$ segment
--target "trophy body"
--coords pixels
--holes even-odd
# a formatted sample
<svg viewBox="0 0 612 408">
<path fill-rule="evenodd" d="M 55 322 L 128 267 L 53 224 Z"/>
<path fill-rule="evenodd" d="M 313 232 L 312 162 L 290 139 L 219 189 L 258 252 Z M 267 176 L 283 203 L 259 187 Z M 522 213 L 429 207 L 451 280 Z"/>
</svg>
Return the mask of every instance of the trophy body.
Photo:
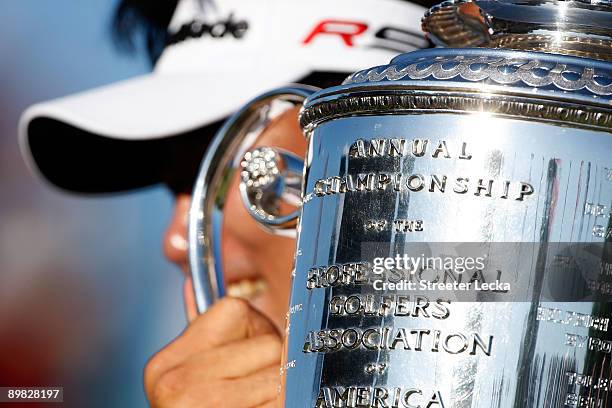
<svg viewBox="0 0 612 408">
<path fill-rule="evenodd" d="M 249 213 L 270 230 L 280 231 L 300 219 L 287 329 L 286 360 L 283 365 L 285 407 L 460 408 L 541 408 L 574 407 L 603 408 L 612 406 L 612 344 L 610 295 L 612 291 L 612 87 L 612 9 L 608 1 L 588 2 L 495 0 L 470 2 L 460 0 L 444 2 L 427 13 L 422 25 L 433 40 L 456 48 L 422 50 L 397 57 L 389 64 L 353 74 L 340 86 L 319 91 L 282 89 L 255 99 L 229 121 L 215 145 L 221 153 L 211 152 L 195 190 L 190 225 L 192 271 L 196 290 L 201 287 L 201 310 L 222 291 L 209 290 L 221 281 L 208 240 L 219 241 L 206 225 L 218 225 L 224 199 L 200 200 L 231 177 L 233 169 L 223 150 L 245 153 L 240 141 L 247 139 L 256 108 L 275 95 L 294 95 L 305 101 L 299 117 L 309 144 L 300 181 L 300 159 L 268 148 L 247 153 L 243 159 L 241 192 Z M 289 191 L 301 201 L 301 211 L 285 216 L 274 215 L 275 201 Z M 219 178 L 205 170 L 221 168 Z"/>
<path fill-rule="evenodd" d="M 610 266 L 603 243 L 611 241 L 612 161 L 610 65 L 578 58 L 504 50 L 434 49 L 397 57 L 390 65 L 355 73 L 340 87 L 323 90 L 308 99 L 300 116 L 310 141 L 305 170 L 302 207 L 289 318 L 287 362 L 285 366 L 287 407 L 606 407 L 612 405 L 609 326 L 610 310 L 604 283 Z M 486 265 L 461 274 L 443 269 L 420 267 L 410 273 L 394 266 L 379 274 L 374 268 L 377 258 L 432 254 L 432 249 L 422 250 L 421 243 L 437 243 L 441 253 L 457 252 L 462 243 L 471 243 L 482 250 Z M 584 249 L 586 244 L 597 246 L 595 261 L 583 269 L 569 247 Z M 451 283 L 456 281 L 471 282 L 470 290 L 439 291 L 418 285 L 423 282 Z M 412 289 L 387 284 L 414 281 Z"/>
</svg>

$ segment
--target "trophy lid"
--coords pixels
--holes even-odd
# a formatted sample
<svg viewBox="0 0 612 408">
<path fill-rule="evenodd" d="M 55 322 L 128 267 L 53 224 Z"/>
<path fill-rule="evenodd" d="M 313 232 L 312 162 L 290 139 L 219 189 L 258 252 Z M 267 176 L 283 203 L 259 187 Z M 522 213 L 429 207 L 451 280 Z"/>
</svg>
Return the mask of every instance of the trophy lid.
<svg viewBox="0 0 612 408">
<path fill-rule="evenodd" d="M 388 64 L 362 70 L 352 74 L 339 86 L 321 90 L 307 99 L 300 116 L 301 125 L 307 130 L 322 122 L 344 116 L 422 112 L 430 113 L 451 112 L 488 112 L 504 116 L 599 129 L 609 132 L 612 127 L 612 6 L 612 0 L 582 0 L 574 1 L 552 0 L 449 0 L 429 10 L 423 19 L 423 28 L 436 43 L 454 48 L 437 48 L 417 51 L 397 56 Z"/>
<path fill-rule="evenodd" d="M 432 41 L 438 45 L 450 47 L 481 47 L 515 49 L 527 51 L 538 51 L 612 61 L 612 0 L 579 0 L 575 1 L 555 0 L 448 0 L 430 9 L 423 18 L 422 27 Z"/>
</svg>

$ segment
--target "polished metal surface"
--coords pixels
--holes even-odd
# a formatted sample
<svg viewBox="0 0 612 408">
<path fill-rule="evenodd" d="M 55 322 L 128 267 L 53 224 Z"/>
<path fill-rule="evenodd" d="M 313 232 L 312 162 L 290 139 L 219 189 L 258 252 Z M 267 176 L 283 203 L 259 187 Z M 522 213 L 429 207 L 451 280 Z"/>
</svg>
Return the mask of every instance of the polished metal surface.
<svg viewBox="0 0 612 408">
<path fill-rule="evenodd" d="M 297 181 L 299 158 L 291 165 L 275 146 L 251 150 L 221 149 L 217 157 L 239 157 L 242 167 L 241 195 L 252 216 L 270 231 L 285 221 L 275 213 L 280 202 L 295 200 L 295 186 L 302 185 L 291 299 L 288 311 L 286 358 L 283 366 L 285 407 L 332 408 L 511 408 L 612 407 L 612 366 L 612 111 L 611 14 L 610 1 L 506 0 L 474 1 L 456 0 L 430 10 L 422 25 L 438 43 L 479 48 L 431 49 L 398 56 L 389 64 L 356 72 L 341 85 L 308 96 L 299 117 L 309 143 L 301 184 Z M 430 267 L 425 255 L 444 254 L 455 260 L 469 249 L 481 263 L 467 274 L 451 266 Z M 393 265 L 409 255 L 424 261 L 411 272 Z M 203 214 L 196 200 L 193 214 Z M 193 234 L 203 229 L 194 223 Z"/>
<path fill-rule="evenodd" d="M 320 123 L 311 132 L 304 193 L 307 199 L 303 206 L 290 314 L 287 375 L 286 407 L 523 407 L 527 408 L 564 407 L 567 401 L 592 401 L 594 407 L 609 407 L 608 381 L 612 374 L 608 344 L 611 333 L 539 318 L 539 309 L 611 318 L 609 302 L 553 302 L 546 300 L 549 285 L 541 285 L 538 260 L 545 252 L 537 250 L 530 268 L 524 268 L 519 280 L 513 269 L 502 272 L 514 284 L 526 284 L 507 294 L 501 293 L 488 301 L 450 301 L 440 310 L 437 303 L 441 298 L 430 292 L 377 291 L 371 278 L 356 284 L 360 263 L 365 272 L 376 258 L 405 252 L 411 243 L 436 242 L 532 243 L 571 242 L 601 243 L 611 238 L 610 209 L 612 198 L 612 136 L 607 132 L 505 118 L 484 111 L 460 114 L 432 111 L 425 113 L 348 116 Z M 367 143 L 385 139 L 388 147 L 393 139 L 405 140 L 409 147 L 418 139 L 427 146 L 422 155 L 407 147 L 401 155 L 382 154 L 350 155 L 361 139 Z M 380 182 L 399 175 L 423 177 L 425 188 L 421 187 Z M 419 222 L 419 229 L 371 228 L 372 220 L 379 224 L 395 226 L 399 220 Z M 351 188 L 347 179 L 373 174 L 372 187 Z M 547 279 L 573 285 L 574 269 Z M 606 207 L 599 216 L 586 211 L 593 202 Z M 330 269 L 342 272 L 347 279 L 325 279 Z M 434 186 L 435 177 L 447 180 L 444 191 Z M 375 312 L 365 310 L 368 295 Z M 591 386 L 576 384 L 589 376 Z M 447 146 L 443 153 L 433 157 L 440 145 Z M 379 337 L 388 336 L 384 346 L 379 346 Z M 606 343 L 602 350 L 596 349 L 598 342 Z M 351 313 L 346 302 L 352 297 Z M 532 192 L 521 199 L 521 191 Z M 351 336 L 361 340 L 355 346 Z M 509 195 L 504 189 L 509 181 Z"/>
<path fill-rule="evenodd" d="M 252 147 L 262 130 L 278 113 L 278 104 L 299 104 L 317 89 L 302 84 L 270 91 L 252 100 L 232 116 L 217 133 L 203 160 L 194 188 L 189 216 L 188 240 L 189 244 L 189 264 L 198 311 L 202 313 L 215 301 L 224 295 L 223 269 L 221 255 L 223 211 L 228 186 L 234 174 L 239 171 L 244 154 Z M 294 169 L 295 165 L 289 157 L 288 161 Z"/>
<path fill-rule="evenodd" d="M 447 0 L 431 8 L 423 19 L 422 27 L 432 41 L 439 45 L 451 47 L 498 47 L 532 51 L 538 51 L 591 58 L 601 60 L 612 60 L 612 35 L 610 29 L 612 25 L 612 2 L 605 0 L 601 1 L 533 0 L 529 1 L 517 0 Z"/>
<path fill-rule="evenodd" d="M 603 244 L 612 241 L 612 74 L 611 63 L 541 53 L 483 49 L 435 49 L 398 56 L 389 65 L 367 69 L 351 75 L 342 86 L 323 90 L 308 98 L 300 117 L 310 141 L 290 312 L 287 362 L 285 366 L 287 407 L 393 407 L 498 408 L 611 407 L 612 347 L 609 322 L 612 317 L 609 286 L 611 261 Z M 467 243 L 480 243 L 489 262 L 475 281 L 508 283 L 509 287 L 472 292 L 393 289 L 379 285 L 394 282 L 391 272 L 383 276 L 372 272 L 378 258 L 415 253 L 412 244 L 437 243 L 451 253 Z M 587 263 L 567 247 L 596 247 L 594 261 Z M 445 270 L 422 281 L 452 282 L 457 276 Z M 422 273 L 410 278 L 421 283 Z"/>
</svg>

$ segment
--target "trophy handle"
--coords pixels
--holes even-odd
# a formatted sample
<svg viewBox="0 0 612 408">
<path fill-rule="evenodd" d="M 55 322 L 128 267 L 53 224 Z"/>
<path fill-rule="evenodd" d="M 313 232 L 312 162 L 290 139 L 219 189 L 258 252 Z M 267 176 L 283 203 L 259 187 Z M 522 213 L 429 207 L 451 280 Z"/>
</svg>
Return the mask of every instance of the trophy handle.
<svg viewBox="0 0 612 408">
<path fill-rule="evenodd" d="M 203 313 L 211 305 L 225 294 L 221 253 L 223 213 L 227 191 L 235 171 L 241 171 L 240 193 L 249 213 L 267 229 L 278 234 L 293 235 L 299 211 L 283 216 L 274 215 L 274 206 L 277 199 L 297 205 L 301 202 L 300 195 L 303 163 L 299 157 L 280 149 L 260 148 L 250 150 L 275 111 L 274 106 L 280 101 L 299 106 L 309 96 L 319 89 L 303 85 L 293 85 L 270 91 L 257 97 L 249 102 L 227 120 L 215 136 L 203 159 L 194 187 L 189 215 L 188 239 L 189 245 L 189 263 L 198 312 Z M 260 171 L 261 163 L 265 172 Z"/>
<path fill-rule="evenodd" d="M 269 147 L 260 147 L 246 152 L 241 163 L 241 176 L 240 189 L 241 197 L 247 211 L 260 225 L 273 234 L 286 236 L 295 237 L 295 229 L 299 215 L 299 209 L 287 215 L 277 215 L 277 201 L 283 201 L 297 207 L 301 206 L 301 189 L 302 175 L 304 163 L 302 159 L 292 153 L 281 149 Z"/>
</svg>

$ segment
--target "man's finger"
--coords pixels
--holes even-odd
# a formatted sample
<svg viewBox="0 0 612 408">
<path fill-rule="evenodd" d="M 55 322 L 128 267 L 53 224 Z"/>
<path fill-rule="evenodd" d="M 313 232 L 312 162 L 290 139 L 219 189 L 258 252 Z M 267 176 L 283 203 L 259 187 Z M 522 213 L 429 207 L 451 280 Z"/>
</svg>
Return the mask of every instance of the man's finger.
<svg viewBox="0 0 612 408">
<path fill-rule="evenodd" d="M 279 404 L 275 399 L 274 401 L 270 401 L 262 405 L 260 405 L 254 408 L 281 408 Z"/>
<path fill-rule="evenodd" d="M 282 347 L 280 339 L 274 335 L 264 335 L 218 348 L 214 352 L 206 351 L 199 355 L 195 355 L 182 365 L 190 374 L 190 381 L 197 382 L 207 381 L 213 379 L 228 379 L 244 377 L 268 367 L 273 366 L 278 368 L 280 364 Z"/>
<path fill-rule="evenodd" d="M 150 394 L 161 374 L 176 367 L 192 355 L 240 340 L 261 335 L 278 335 L 272 322 L 254 308 L 245 300 L 234 298 L 224 298 L 215 304 L 205 313 L 197 317 L 180 336 L 151 358 L 147 364 L 144 377 L 145 389 Z"/>
<path fill-rule="evenodd" d="M 278 366 L 273 366 L 239 379 L 201 382 L 185 376 L 186 371 L 182 366 L 164 374 L 154 392 L 151 404 L 154 408 L 173 408 L 177 407 L 190 408 L 251 408 L 275 401 L 278 395 L 279 373 Z"/>
<path fill-rule="evenodd" d="M 249 376 L 234 380 L 235 381 L 236 391 L 232 397 L 232 401 L 227 405 L 232 407 L 249 408 L 267 403 L 275 400 L 278 396 L 278 389 L 280 381 L 280 374 L 278 366 L 272 366 Z"/>
</svg>

